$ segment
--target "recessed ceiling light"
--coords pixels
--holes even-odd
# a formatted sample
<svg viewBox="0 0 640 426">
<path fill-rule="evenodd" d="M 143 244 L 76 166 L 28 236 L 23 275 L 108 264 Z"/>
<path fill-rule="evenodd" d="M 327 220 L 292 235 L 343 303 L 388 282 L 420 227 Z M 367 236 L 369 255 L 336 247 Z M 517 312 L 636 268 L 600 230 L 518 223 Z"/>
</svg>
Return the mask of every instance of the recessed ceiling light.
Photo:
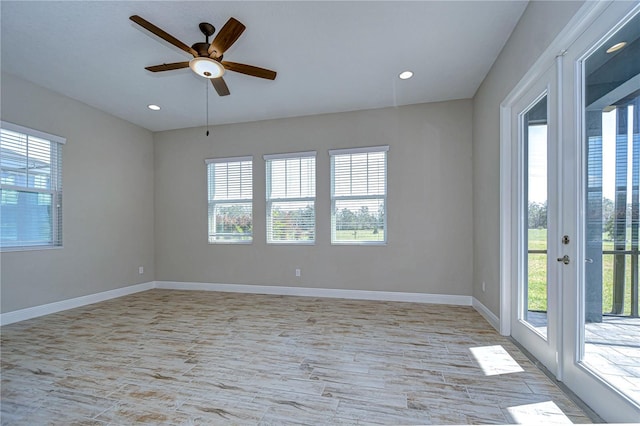
<svg viewBox="0 0 640 426">
<path fill-rule="evenodd" d="M 413 76 L 413 72 L 409 71 L 405 71 L 399 74 L 399 78 L 405 80 L 410 78 Z"/>
<path fill-rule="evenodd" d="M 606 52 L 607 54 L 612 53 L 620 50 L 626 46 L 627 44 L 628 43 L 624 41 L 615 44 L 607 49 Z"/>
<path fill-rule="evenodd" d="M 149 103 L 148 108 L 154 111 L 157 111 L 161 109 L 160 106 L 154 104 L 150 104 Z"/>
</svg>

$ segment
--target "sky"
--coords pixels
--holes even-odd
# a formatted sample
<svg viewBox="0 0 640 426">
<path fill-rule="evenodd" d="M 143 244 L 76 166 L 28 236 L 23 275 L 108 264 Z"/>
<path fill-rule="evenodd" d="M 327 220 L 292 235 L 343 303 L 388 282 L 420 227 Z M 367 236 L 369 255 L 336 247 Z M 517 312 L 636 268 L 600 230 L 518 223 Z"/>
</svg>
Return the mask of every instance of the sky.
<svg viewBox="0 0 640 426">
<path fill-rule="evenodd" d="M 547 125 L 537 125 L 529 127 L 529 202 L 545 203 L 547 199 Z M 615 157 L 617 110 L 603 113 L 602 129 L 603 133 L 603 197 L 611 200 L 615 199 Z M 627 181 L 631 182 L 632 164 L 632 121 L 630 118 L 628 132 L 628 153 Z M 633 117 L 633 107 L 631 106 L 627 112 Z M 628 191 L 628 203 L 631 202 L 631 191 Z"/>
</svg>

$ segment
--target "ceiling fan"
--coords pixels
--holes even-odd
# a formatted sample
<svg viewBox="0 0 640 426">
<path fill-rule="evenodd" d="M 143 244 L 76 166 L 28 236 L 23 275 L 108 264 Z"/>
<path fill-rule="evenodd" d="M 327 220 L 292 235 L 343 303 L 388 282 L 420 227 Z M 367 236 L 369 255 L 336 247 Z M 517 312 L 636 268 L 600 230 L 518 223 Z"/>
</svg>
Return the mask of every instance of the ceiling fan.
<svg viewBox="0 0 640 426">
<path fill-rule="evenodd" d="M 158 27 L 137 15 L 133 15 L 129 19 L 164 40 L 193 56 L 190 61 L 171 63 L 146 67 L 149 72 L 162 72 L 190 67 L 195 73 L 210 80 L 219 96 L 226 96 L 230 94 L 229 90 L 223 78 L 225 70 L 233 71 L 256 77 L 272 80 L 276 78 L 277 72 L 255 66 L 221 60 L 224 54 L 242 34 L 246 27 L 232 16 L 218 33 L 210 44 L 209 39 L 215 32 L 214 26 L 205 22 L 199 24 L 200 31 L 205 35 L 205 42 L 195 43 L 190 47 Z"/>
</svg>

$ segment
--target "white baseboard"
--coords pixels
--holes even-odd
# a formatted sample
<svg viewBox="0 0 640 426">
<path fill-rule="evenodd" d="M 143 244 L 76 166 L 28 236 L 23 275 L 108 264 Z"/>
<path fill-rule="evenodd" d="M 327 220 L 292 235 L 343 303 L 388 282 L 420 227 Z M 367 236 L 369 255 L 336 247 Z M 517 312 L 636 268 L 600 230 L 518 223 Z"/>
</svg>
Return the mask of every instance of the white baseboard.
<svg viewBox="0 0 640 426">
<path fill-rule="evenodd" d="M 500 332 L 500 321 L 498 317 L 483 304 L 474 297 L 473 296 L 472 305 L 489 323 L 496 331 Z"/>
<path fill-rule="evenodd" d="M 276 286 L 229 284 L 163 281 L 153 281 L 75 298 L 27 308 L 0 314 L 0 325 L 5 325 L 71 309 L 152 289 L 194 290 L 297 296 L 386 301 L 409 302 L 431 304 L 443 304 L 465 306 L 474 306 L 495 328 L 494 321 L 498 320 L 488 309 L 471 296 L 397 292 L 319 288 Z"/>
<path fill-rule="evenodd" d="M 5 325 L 58 312 L 112 299 L 135 293 L 152 289 L 156 286 L 154 282 L 148 282 L 116 289 L 52 303 L 22 309 L 0 314 L 0 325 Z"/>
<path fill-rule="evenodd" d="M 208 283 L 188 282 L 156 281 L 155 288 L 161 289 L 184 290 L 197 290 L 227 292 L 280 295 L 333 298 L 368 300 L 390 301 L 471 306 L 473 301 L 471 296 L 416 293 L 358 290 L 299 287 L 252 285 Z"/>
</svg>

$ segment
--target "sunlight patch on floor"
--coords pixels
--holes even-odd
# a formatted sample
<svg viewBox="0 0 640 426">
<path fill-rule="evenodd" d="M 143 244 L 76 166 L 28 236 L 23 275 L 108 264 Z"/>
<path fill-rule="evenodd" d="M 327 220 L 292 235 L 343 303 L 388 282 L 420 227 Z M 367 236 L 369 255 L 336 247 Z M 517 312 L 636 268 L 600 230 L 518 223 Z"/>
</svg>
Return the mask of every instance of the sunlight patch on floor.
<svg viewBox="0 0 640 426">
<path fill-rule="evenodd" d="M 508 407 L 507 410 L 514 423 L 523 424 L 573 424 L 572 422 L 553 401 L 549 401 L 544 402 Z"/>
<path fill-rule="evenodd" d="M 482 369 L 484 373 L 487 376 L 521 372 L 525 371 L 501 345 L 495 345 L 493 346 L 487 346 L 470 348 L 471 353 Z"/>
</svg>

